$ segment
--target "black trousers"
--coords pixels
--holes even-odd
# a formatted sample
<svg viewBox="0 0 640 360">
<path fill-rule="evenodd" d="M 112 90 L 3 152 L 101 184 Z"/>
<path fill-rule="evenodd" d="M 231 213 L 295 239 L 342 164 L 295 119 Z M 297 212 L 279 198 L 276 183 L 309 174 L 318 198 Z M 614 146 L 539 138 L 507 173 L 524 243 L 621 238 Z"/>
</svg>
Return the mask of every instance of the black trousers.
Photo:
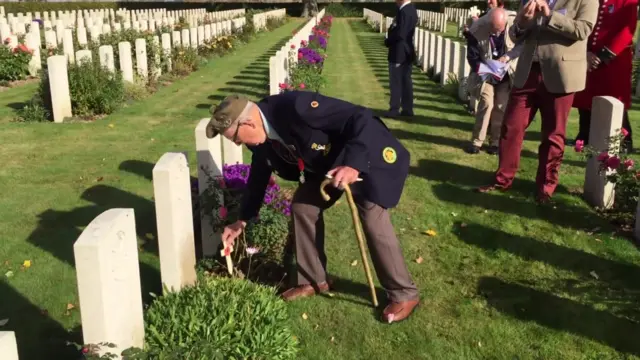
<svg viewBox="0 0 640 360">
<path fill-rule="evenodd" d="M 579 131 L 576 140 L 583 140 L 585 145 L 587 145 L 589 140 L 590 125 L 591 115 L 591 111 L 587 110 L 579 109 Z M 622 127 L 629 132 L 628 134 L 624 141 L 626 142 L 627 148 L 631 148 L 633 143 L 632 140 L 632 131 L 629 120 L 628 112 L 626 109 L 623 113 L 623 118 Z"/>
<path fill-rule="evenodd" d="M 411 61 L 399 64 L 389 63 L 389 77 L 390 97 L 389 110 L 392 112 L 399 112 L 401 105 L 403 112 L 413 113 L 413 96 L 412 69 L 413 65 Z"/>
</svg>

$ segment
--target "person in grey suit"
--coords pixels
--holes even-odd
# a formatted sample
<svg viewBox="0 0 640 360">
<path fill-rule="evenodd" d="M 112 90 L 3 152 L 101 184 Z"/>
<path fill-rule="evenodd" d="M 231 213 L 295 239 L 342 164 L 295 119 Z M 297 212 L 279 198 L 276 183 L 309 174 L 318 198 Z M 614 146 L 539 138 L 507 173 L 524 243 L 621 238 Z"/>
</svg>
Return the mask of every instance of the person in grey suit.
<svg viewBox="0 0 640 360">
<path fill-rule="evenodd" d="M 388 49 L 390 99 L 389 110 L 385 115 L 388 117 L 395 117 L 399 115 L 406 116 L 413 116 L 413 86 L 411 77 L 413 64 L 416 58 L 416 53 L 414 45 L 414 34 L 418 21 L 418 15 L 415 6 L 408 0 L 395 0 L 398 6 L 398 10 L 393 22 L 389 29 L 385 44 Z M 402 105 L 402 111 L 399 110 Z"/>
</svg>

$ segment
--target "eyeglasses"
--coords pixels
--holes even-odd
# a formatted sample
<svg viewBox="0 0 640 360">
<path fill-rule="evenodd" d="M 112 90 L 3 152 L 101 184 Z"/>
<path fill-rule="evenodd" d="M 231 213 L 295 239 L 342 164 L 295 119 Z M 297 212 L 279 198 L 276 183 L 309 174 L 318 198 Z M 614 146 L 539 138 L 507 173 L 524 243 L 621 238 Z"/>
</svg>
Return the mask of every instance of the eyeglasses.
<svg viewBox="0 0 640 360">
<path fill-rule="evenodd" d="M 239 131 L 240 125 L 241 127 L 241 123 L 239 120 L 235 130 L 234 134 L 232 138 L 232 141 L 237 144 L 238 143 L 237 139 Z"/>
</svg>

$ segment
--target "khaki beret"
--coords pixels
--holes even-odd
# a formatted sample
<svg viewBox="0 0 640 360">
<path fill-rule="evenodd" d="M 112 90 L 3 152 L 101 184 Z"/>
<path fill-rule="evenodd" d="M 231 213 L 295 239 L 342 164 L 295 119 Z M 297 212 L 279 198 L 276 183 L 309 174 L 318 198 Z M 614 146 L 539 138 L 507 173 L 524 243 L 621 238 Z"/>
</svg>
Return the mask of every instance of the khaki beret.
<svg viewBox="0 0 640 360">
<path fill-rule="evenodd" d="M 227 129 L 237 120 L 245 108 L 249 101 L 248 99 L 240 95 L 230 95 L 223 99 L 217 106 L 213 106 L 210 110 L 211 118 L 206 128 L 206 136 L 209 138 L 213 138 L 218 134 L 225 131 Z"/>
</svg>

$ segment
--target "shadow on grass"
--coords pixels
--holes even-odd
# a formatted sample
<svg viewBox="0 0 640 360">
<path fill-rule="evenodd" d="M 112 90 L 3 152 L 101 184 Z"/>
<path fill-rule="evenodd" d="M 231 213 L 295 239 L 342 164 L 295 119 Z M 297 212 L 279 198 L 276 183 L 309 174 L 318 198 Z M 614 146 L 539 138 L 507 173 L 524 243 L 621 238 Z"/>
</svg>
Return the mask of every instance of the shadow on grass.
<svg viewBox="0 0 640 360">
<path fill-rule="evenodd" d="M 637 339 L 637 335 L 640 331 L 640 324 L 631 320 L 614 315 L 607 311 L 596 309 L 592 306 L 583 304 L 526 286 L 513 283 L 509 283 L 494 277 L 483 277 L 478 281 L 477 292 L 485 297 L 489 306 L 509 316 L 522 321 L 532 321 L 546 327 L 575 334 L 604 344 L 624 353 L 640 355 L 640 343 Z"/>
<path fill-rule="evenodd" d="M 524 219 L 539 219 L 563 227 L 575 229 L 590 229 L 595 227 L 612 228 L 608 221 L 588 209 L 567 204 L 559 200 L 555 206 L 538 206 L 532 201 L 537 187 L 533 181 L 522 179 L 516 179 L 511 189 L 506 194 L 490 193 L 481 193 L 474 191 L 477 187 L 490 184 L 494 177 L 494 173 L 456 164 L 435 160 L 421 159 L 418 165 L 410 168 L 410 174 L 438 183 L 432 186 L 433 193 L 441 201 L 472 207 L 478 207 L 491 211 L 501 212 L 505 214 L 520 216 Z M 555 194 L 569 194 L 569 189 L 559 184 Z M 518 194 L 527 198 L 517 197 L 509 196 L 509 194 Z"/>
<path fill-rule="evenodd" d="M 113 208 L 133 208 L 135 213 L 136 227 L 138 238 L 157 239 L 156 230 L 155 211 L 153 202 L 139 196 L 108 185 L 100 184 L 85 190 L 80 197 L 84 200 L 92 202 L 94 205 L 79 207 L 69 211 L 62 211 L 50 209 L 40 214 L 37 228 L 30 234 L 28 241 L 51 254 L 71 267 L 75 267 L 73 245 L 87 225 L 104 212 Z M 35 310 L 25 305 L 21 305 L 21 300 L 14 295 L 14 299 L 6 298 L 12 294 L 3 290 L 1 283 L 0 309 L 5 310 L 14 307 L 25 307 L 11 311 L 13 318 L 20 317 L 20 324 L 28 324 L 29 329 L 22 329 L 22 335 L 18 334 L 18 340 L 26 350 L 20 352 L 22 358 L 38 358 L 75 359 L 66 354 L 74 349 L 64 346 L 62 338 L 82 343 L 79 334 L 67 334 L 64 330 L 56 329 L 52 320 L 45 316 L 38 315 Z M 160 294 L 162 289 L 159 270 L 141 261 L 139 265 L 143 302 L 148 305 L 153 299 L 149 293 Z M 157 243 L 153 241 L 145 244 L 145 249 L 157 254 Z M 31 351 L 42 351 L 42 357 L 32 357 L 25 355 Z M 42 333 L 34 336 L 33 329 L 41 329 Z M 42 339 L 51 339 L 51 344 L 42 344 Z"/>
<path fill-rule="evenodd" d="M 82 344 L 82 336 L 80 326 L 68 331 L 55 320 L 50 317 L 47 310 L 39 308 L 22 295 L 7 282 L 0 281 L 0 319 L 9 319 L 8 323 L 2 327 L 2 331 L 14 331 L 16 338 L 20 359 L 79 359 L 81 354 L 72 346 L 67 346 L 67 341 Z"/>
<path fill-rule="evenodd" d="M 280 40 L 274 45 L 262 54 L 256 57 L 254 61 L 233 78 L 234 80 L 227 82 L 224 87 L 217 90 L 217 94 L 210 95 L 207 99 L 214 103 L 218 103 L 231 94 L 237 94 L 246 96 L 255 99 L 260 99 L 269 95 L 269 58 L 274 55 L 290 38 L 289 34 Z M 213 103 L 202 103 L 195 106 L 199 109 L 210 109 Z"/>
</svg>

